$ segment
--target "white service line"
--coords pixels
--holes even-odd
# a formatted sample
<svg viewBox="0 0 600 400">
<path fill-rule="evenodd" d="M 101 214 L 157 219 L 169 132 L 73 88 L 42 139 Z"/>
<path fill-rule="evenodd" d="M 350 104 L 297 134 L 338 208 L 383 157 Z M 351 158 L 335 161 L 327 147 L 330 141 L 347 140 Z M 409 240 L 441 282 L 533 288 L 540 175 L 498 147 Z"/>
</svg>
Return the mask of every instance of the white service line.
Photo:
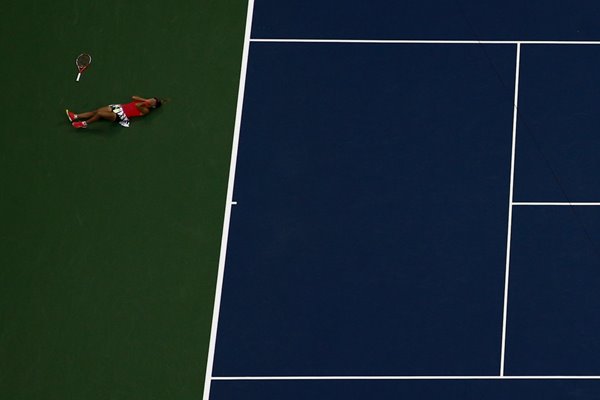
<svg viewBox="0 0 600 400">
<path fill-rule="evenodd" d="M 238 203 L 233 201 L 233 196 L 235 175 L 243 109 L 243 103 L 245 90 L 247 69 L 249 54 L 251 30 L 254 5 L 254 0 L 249 0 L 248 5 L 240 76 L 234 132 L 232 148 L 227 195 L 225 206 L 225 211 L 219 263 L 216 286 L 211 332 L 208 352 L 203 399 L 209 400 L 218 326 L 225 266 L 228 239 L 232 205 Z"/>
<path fill-rule="evenodd" d="M 520 55 L 521 45 L 517 43 L 516 54 L 516 66 L 513 111 L 512 144 L 511 157 L 509 194 L 508 217 L 506 260 L 503 311 L 500 367 L 500 376 L 504 376 L 507 327 L 508 295 L 510 272 L 511 241 L 512 239 L 512 219 L 514 187 L 515 161 L 517 130 L 518 104 L 520 60 Z"/>
</svg>

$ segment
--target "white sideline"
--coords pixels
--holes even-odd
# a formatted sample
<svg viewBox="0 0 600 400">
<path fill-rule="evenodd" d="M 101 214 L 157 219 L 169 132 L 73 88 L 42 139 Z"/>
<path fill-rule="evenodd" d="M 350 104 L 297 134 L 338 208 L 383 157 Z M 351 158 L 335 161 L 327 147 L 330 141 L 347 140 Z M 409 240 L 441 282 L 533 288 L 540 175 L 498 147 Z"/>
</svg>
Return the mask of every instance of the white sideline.
<svg viewBox="0 0 600 400">
<path fill-rule="evenodd" d="M 238 204 L 233 199 L 234 184 L 242 116 L 249 52 L 252 21 L 254 5 L 254 0 L 249 0 L 248 5 L 240 76 L 234 132 L 228 184 L 227 197 L 225 205 L 225 211 L 219 263 L 216 286 L 210 338 L 207 361 L 203 399 L 209 400 L 212 374 L 213 368 L 221 300 L 229 230 L 232 206 Z"/>
</svg>

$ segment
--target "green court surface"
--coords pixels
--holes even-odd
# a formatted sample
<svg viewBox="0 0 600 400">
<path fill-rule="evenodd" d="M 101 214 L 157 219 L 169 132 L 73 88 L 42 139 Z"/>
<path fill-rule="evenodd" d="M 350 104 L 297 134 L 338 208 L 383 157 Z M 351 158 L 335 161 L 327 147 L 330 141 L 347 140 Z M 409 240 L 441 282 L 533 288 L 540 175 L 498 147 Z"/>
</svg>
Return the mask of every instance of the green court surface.
<svg viewBox="0 0 600 400">
<path fill-rule="evenodd" d="M 60 0 L 52 2 L 2 2 L 0 33 L 3 120 L 0 132 L 0 399 L 198 399 L 202 397 L 231 153 L 247 5 L 244 0 L 200 1 L 87 2 Z M 64 113 L 65 107 L 81 113 L 110 103 L 127 102 L 131 95 L 169 97 L 172 101 L 146 118 L 134 120 L 130 129 L 100 121 L 86 130 L 72 129 Z M 76 84 L 75 56 L 88 51 L 93 57 L 92 66 Z"/>
</svg>

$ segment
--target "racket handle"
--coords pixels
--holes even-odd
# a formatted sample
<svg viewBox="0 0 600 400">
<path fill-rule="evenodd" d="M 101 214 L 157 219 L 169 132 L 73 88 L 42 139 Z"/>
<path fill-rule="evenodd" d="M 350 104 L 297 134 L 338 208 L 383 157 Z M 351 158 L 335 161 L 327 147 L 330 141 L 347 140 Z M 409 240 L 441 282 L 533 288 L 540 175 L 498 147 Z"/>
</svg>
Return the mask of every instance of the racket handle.
<svg viewBox="0 0 600 400">
<path fill-rule="evenodd" d="M 78 73 L 76 80 L 78 83 L 79 79 L 80 81 L 81 73 Z"/>
</svg>

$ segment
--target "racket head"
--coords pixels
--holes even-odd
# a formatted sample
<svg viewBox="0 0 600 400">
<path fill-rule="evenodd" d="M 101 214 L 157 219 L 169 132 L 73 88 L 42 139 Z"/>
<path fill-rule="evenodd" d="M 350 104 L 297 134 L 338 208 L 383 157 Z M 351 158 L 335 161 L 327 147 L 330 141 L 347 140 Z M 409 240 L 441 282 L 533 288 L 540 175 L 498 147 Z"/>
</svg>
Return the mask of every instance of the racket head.
<svg viewBox="0 0 600 400">
<path fill-rule="evenodd" d="M 91 55 L 90 55 L 86 53 L 81 53 L 76 59 L 76 65 L 78 69 L 79 73 L 81 73 L 87 69 L 91 63 L 92 59 Z"/>
</svg>

